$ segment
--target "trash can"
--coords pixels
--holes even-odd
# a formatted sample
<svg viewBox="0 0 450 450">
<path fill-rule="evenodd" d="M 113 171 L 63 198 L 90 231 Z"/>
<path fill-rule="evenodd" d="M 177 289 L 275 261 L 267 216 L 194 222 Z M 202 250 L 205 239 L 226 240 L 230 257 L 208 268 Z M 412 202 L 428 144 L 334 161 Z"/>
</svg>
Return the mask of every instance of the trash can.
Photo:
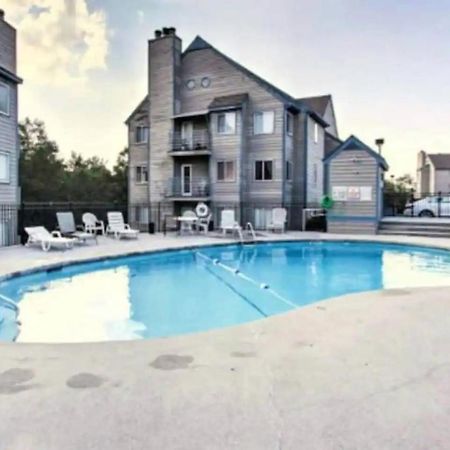
<svg viewBox="0 0 450 450">
<path fill-rule="evenodd" d="M 148 230 L 149 234 L 154 234 L 155 232 L 155 226 L 154 222 L 149 222 L 148 226 Z"/>
</svg>

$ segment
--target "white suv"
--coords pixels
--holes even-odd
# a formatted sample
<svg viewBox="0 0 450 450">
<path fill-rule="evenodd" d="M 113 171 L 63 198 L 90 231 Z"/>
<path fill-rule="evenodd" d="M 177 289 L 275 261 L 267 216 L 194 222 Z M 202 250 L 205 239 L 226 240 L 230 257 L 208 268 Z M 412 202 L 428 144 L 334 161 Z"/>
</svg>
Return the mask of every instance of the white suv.
<svg viewBox="0 0 450 450">
<path fill-rule="evenodd" d="M 450 216 L 450 195 L 440 196 L 431 196 L 412 202 L 406 204 L 405 209 L 403 214 L 406 216 L 433 217 Z"/>
</svg>

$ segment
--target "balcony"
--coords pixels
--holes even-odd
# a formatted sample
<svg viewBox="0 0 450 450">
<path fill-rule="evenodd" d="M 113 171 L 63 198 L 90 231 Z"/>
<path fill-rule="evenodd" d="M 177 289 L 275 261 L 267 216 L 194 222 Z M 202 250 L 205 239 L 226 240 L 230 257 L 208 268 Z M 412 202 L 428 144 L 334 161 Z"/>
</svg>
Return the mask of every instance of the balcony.
<svg viewBox="0 0 450 450">
<path fill-rule="evenodd" d="M 212 154 L 209 147 L 209 135 L 207 129 L 203 130 L 194 130 L 186 136 L 186 134 L 180 131 L 176 131 L 171 134 L 171 148 L 169 153 L 173 156 L 199 156 L 204 155 L 208 156 Z"/>
<path fill-rule="evenodd" d="M 174 200 L 191 201 L 204 201 L 209 199 L 210 193 L 210 184 L 208 178 L 196 178 L 186 177 L 184 178 L 179 177 L 168 180 L 165 192 L 165 196 Z"/>
</svg>

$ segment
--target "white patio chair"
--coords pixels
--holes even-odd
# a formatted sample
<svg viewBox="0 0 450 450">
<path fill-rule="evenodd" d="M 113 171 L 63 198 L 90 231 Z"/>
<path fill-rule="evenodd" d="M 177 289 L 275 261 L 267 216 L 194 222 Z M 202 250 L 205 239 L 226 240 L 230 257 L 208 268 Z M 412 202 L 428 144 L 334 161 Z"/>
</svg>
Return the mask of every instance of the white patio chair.
<svg viewBox="0 0 450 450">
<path fill-rule="evenodd" d="M 285 232 L 285 227 L 287 215 L 287 212 L 285 208 L 274 208 L 273 207 L 272 212 L 271 222 L 268 224 L 267 229 L 272 231 L 275 232 L 275 230 L 280 230 L 281 234 Z"/>
<path fill-rule="evenodd" d="M 124 221 L 123 214 L 120 212 L 107 212 L 108 221 L 108 225 L 106 230 L 106 234 L 113 234 L 115 238 L 129 237 L 137 239 L 140 230 L 133 229 L 127 224 Z"/>
<path fill-rule="evenodd" d="M 222 230 L 224 236 L 229 231 L 233 232 L 242 231 L 241 227 L 235 219 L 235 214 L 234 210 L 222 210 L 221 213 L 221 217 L 219 229 Z"/>
<path fill-rule="evenodd" d="M 196 225 L 198 221 L 197 215 L 193 211 L 189 210 L 185 211 L 184 211 L 181 217 L 180 226 L 180 233 L 190 233 L 192 234 L 194 230 L 194 225 Z"/>
<path fill-rule="evenodd" d="M 89 240 L 94 240 L 97 244 L 97 235 L 89 232 L 77 230 L 75 222 L 73 212 L 56 212 L 59 230 L 64 237 L 74 238 L 80 243 L 85 243 Z"/>
<path fill-rule="evenodd" d="M 105 226 L 103 221 L 97 219 L 97 217 L 92 213 L 86 212 L 88 213 L 84 213 L 82 217 L 82 221 L 84 226 L 84 230 L 89 233 L 97 234 L 97 231 L 100 231 L 103 236 L 105 233 Z"/>
<path fill-rule="evenodd" d="M 35 227 L 25 227 L 25 230 L 28 235 L 28 239 L 25 245 L 28 246 L 35 244 L 41 245 L 42 250 L 46 252 L 53 247 L 62 247 L 68 249 L 73 248 L 74 243 L 76 239 L 63 237 L 59 231 L 54 231 L 50 233 L 45 227 L 41 226 L 37 226 Z"/>
<path fill-rule="evenodd" d="M 210 223 L 212 218 L 212 214 L 210 214 L 206 217 L 201 217 L 197 219 L 196 225 L 199 232 L 204 232 L 205 235 L 208 234 L 209 229 L 209 225 Z"/>
</svg>

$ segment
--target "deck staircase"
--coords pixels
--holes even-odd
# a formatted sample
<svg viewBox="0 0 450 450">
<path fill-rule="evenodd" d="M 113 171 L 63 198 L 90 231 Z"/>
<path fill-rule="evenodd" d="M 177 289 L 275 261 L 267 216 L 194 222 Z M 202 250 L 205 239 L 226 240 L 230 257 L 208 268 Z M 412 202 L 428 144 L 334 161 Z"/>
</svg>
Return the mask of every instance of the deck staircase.
<svg viewBox="0 0 450 450">
<path fill-rule="evenodd" d="M 397 235 L 420 236 L 450 238 L 450 218 L 440 218 L 398 217 L 390 217 L 388 218 L 384 218 L 380 223 L 379 234 L 384 235 Z"/>
</svg>

